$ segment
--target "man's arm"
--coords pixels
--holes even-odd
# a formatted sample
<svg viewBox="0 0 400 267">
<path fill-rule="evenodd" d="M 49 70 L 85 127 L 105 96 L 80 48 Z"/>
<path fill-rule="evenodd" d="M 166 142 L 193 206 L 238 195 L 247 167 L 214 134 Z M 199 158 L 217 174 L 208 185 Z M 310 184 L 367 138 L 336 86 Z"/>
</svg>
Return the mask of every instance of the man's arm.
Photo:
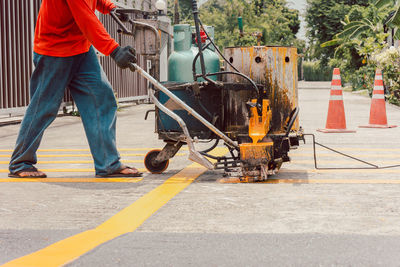
<svg viewBox="0 0 400 267">
<path fill-rule="evenodd" d="M 105 55 L 109 55 L 118 47 L 118 43 L 113 39 L 110 36 L 91 8 L 88 4 L 86 0 L 66 0 L 73 16 L 78 26 L 84 35 L 94 46 L 98 50 Z M 105 5 L 105 1 L 108 4 L 101 7 L 107 8 L 111 7 L 110 4 L 114 5 L 108 1 L 100 0 L 97 2 L 101 2 Z M 104 12 L 107 9 L 103 9 Z M 97 6 L 99 7 L 99 3 Z"/>
<path fill-rule="evenodd" d="M 109 14 L 112 9 L 116 8 L 116 6 L 111 2 L 107 0 L 97 0 L 97 4 L 96 9 L 100 12 L 104 14 Z"/>
</svg>

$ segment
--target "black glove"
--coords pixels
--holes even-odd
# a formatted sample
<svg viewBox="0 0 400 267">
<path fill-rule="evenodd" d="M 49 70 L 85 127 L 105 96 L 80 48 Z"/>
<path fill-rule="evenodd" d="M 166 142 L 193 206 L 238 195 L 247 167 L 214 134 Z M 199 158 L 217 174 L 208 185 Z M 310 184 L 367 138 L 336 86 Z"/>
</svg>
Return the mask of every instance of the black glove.
<svg viewBox="0 0 400 267">
<path fill-rule="evenodd" d="M 130 46 L 120 47 L 119 45 L 110 55 L 114 60 L 119 67 L 123 69 L 129 68 L 133 71 L 135 70 L 131 63 L 135 63 L 137 62 L 135 49 Z"/>
<path fill-rule="evenodd" d="M 110 11 L 113 12 L 117 15 L 117 16 L 119 19 L 120 20 L 123 22 L 128 22 L 129 20 L 129 15 L 127 13 L 119 12 L 117 12 L 119 11 L 115 8 Z"/>
</svg>

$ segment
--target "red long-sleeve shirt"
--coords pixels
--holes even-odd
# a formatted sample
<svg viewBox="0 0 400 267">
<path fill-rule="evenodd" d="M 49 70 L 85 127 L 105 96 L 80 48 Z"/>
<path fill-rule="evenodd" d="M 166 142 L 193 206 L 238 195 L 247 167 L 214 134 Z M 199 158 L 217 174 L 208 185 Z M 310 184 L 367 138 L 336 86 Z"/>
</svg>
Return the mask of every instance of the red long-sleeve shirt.
<svg viewBox="0 0 400 267">
<path fill-rule="evenodd" d="M 117 41 L 113 40 L 95 14 L 96 9 L 102 13 L 107 14 L 116 6 L 108 0 L 43 0 L 39 13 L 35 30 L 34 47 L 34 51 L 39 54 L 60 57 L 66 57 L 88 52 L 91 44 L 98 50 L 105 55 L 109 55 L 118 45 Z"/>
</svg>

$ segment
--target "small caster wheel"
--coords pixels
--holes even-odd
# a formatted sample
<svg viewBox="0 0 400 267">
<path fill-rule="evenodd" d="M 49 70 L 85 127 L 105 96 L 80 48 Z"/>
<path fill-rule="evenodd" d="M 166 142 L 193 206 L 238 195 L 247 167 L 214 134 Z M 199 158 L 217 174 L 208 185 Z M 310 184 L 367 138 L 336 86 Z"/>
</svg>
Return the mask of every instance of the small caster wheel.
<svg viewBox="0 0 400 267">
<path fill-rule="evenodd" d="M 150 172 L 154 174 L 160 174 L 166 170 L 169 164 L 169 160 L 164 161 L 157 164 L 156 164 L 153 162 L 154 160 L 158 155 L 161 151 L 162 150 L 156 149 L 148 152 L 145 157 L 144 162 L 146 169 Z"/>
</svg>

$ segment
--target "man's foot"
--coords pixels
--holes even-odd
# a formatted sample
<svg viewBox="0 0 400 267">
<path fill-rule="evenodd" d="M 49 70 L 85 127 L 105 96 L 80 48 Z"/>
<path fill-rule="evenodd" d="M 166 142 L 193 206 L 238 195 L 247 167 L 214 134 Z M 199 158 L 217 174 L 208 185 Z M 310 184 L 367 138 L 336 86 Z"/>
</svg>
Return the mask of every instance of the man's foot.
<svg viewBox="0 0 400 267">
<path fill-rule="evenodd" d="M 47 176 L 46 174 L 38 170 L 34 167 L 31 167 L 14 173 L 10 173 L 9 172 L 8 177 L 15 178 L 46 178 Z"/>
<path fill-rule="evenodd" d="M 103 175 L 96 175 L 96 177 L 101 178 L 109 178 L 126 177 L 141 177 L 142 175 L 141 171 L 140 173 L 136 168 L 129 167 L 124 165 L 122 165 L 120 169 L 111 174 Z"/>
<path fill-rule="evenodd" d="M 139 174 L 140 172 L 135 168 L 124 166 L 123 165 L 123 169 L 120 170 L 119 173 L 128 175 L 131 174 Z"/>
</svg>

